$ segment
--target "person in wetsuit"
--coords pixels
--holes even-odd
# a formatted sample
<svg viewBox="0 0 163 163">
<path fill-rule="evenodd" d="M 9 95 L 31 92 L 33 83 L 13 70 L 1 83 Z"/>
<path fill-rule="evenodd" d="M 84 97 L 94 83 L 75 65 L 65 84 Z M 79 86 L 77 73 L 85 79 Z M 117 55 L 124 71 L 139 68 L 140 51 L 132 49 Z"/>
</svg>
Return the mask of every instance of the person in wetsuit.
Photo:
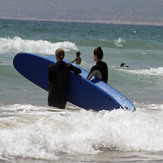
<svg viewBox="0 0 163 163">
<path fill-rule="evenodd" d="M 55 51 L 56 57 L 57 62 L 56 63 L 49 66 L 48 73 L 48 94 L 49 92 L 48 99 L 48 105 L 51 106 L 63 109 L 65 108 L 68 98 L 68 80 L 70 72 L 71 71 L 72 71 L 77 74 L 80 74 L 81 72 L 81 70 L 68 63 L 65 63 L 63 60 L 65 54 L 64 50 L 60 49 L 59 49 Z"/>
<path fill-rule="evenodd" d="M 108 79 L 108 67 L 106 63 L 102 61 L 103 55 L 103 49 L 102 51 L 101 47 L 97 47 L 94 51 L 94 60 L 96 63 L 96 65 L 95 65 L 91 68 L 90 72 L 87 77 L 88 80 L 91 80 L 92 77 L 95 76 L 100 79 L 106 83 L 107 83 Z"/>
</svg>

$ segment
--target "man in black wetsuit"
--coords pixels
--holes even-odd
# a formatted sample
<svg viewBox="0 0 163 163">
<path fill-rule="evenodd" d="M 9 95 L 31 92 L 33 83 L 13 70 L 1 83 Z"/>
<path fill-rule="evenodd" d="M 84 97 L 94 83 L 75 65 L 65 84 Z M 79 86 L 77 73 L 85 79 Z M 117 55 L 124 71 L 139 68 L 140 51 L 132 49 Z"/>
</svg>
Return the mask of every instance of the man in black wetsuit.
<svg viewBox="0 0 163 163">
<path fill-rule="evenodd" d="M 97 64 L 93 66 L 90 71 L 89 76 L 88 74 L 87 79 L 91 80 L 92 77 L 95 76 L 100 79 L 106 83 L 107 83 L 108 79 L 108 67 L 106 63 L 102 61 L 103 56 L 103 52 L 101 48 L 102 47 L 97 47 L 94 51 L 94 60 L 96 63 Z"/>
<path fill-rule="evenodd" d="M 57 62 L 56 63 L 49 66 L 48 75 L 48 81 L 49 79 L 48 86 L 48 93 L 49 91 L 48 100 L 48 105 L 51 106 L 63 109 L 65 108 L 68 98 L 68 80 L 70 71 L 72 71 L 77 74 L 80 74 L 81 72 L 82 71 L 78 68 L 77 68 L 70 64 L 64 62 L 63 59 L 65 55 L 65 54 L 64 50 L 60 49 L 59 49 L 55 51 L 56 57 Z"/>
</svg>

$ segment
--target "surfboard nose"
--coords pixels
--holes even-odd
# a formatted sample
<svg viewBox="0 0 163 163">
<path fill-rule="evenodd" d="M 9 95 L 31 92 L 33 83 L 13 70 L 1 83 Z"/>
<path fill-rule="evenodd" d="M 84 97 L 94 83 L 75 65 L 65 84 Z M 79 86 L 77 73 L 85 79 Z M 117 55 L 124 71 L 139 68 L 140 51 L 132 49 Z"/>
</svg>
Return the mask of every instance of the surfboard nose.
<svg viewBox="0 0 163 163">
<path fill-rule="evenodd" d="M 123 110 L 128 110 L 134 112 L 136 111 L 136 109 L 134 105 L 132 108 L 130 108 L 126 106 L 125 106 L 121 108 L 125 109 Z"/>
</svg>

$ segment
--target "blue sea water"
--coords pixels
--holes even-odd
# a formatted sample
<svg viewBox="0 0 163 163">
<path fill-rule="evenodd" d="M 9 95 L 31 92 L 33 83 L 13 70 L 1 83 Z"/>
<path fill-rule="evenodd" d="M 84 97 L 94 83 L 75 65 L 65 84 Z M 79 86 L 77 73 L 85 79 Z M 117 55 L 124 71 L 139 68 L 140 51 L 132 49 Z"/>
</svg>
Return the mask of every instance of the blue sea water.
<svg viewBox="0 0 163 163">
<path fill-rule="evenodd" d="M 110 161 L 113 162 L 125 162 L 154 161 L 161 162 L 163 159 L 162 155 L 163 149 L 163 36 L 163 26 L 118 25 L 108 24 L 52 22 L 34 21 L 0 20 L 0 61 L 4 63 L 0 64 L 0 128 L 0 159 L 4 160 L 23 159 L 70 161 L 78 160 L 79 162 L 86 160 L 92 162 Z M 56 109 L 52 109 L 54 112 L 47 106 L 47 93 L 25 79 L 13 68 L 12 62 L 15 55 L 20 52 L 30 52 L 45 56 L 53 54 L 57 48 L 63 48 L 66 52 L 66 59 L 72 61 L 75 57 L 76 51 L 81 51 L 82 63 L 81 67 L 89 71 L 91 67 L 95 64 L 93 60 L 93 51 L 97 46 L 101 46 L 104 52 L 104 61 L 107 62 L 109 69 L 109 84 L 127 97 L 133 102 L 137 109 L 136 113 L 125 112 L 121 110 L 110 112 L 105 112 L 96 113 L 79 108 L 68 103 L 66 110 L 60 112 Z M 121 62 L 125 62 L 129 67 L 125 68 L 120 68 Z"/>
</svg>

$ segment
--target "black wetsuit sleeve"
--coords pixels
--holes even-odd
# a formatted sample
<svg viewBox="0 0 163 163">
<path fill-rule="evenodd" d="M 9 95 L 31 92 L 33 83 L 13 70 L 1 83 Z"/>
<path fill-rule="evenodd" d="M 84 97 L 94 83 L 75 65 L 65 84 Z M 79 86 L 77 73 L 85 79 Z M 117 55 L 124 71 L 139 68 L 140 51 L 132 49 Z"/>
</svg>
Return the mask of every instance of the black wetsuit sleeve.
<svg viewBox="0 0 163 163">
<path fill-rule="evenodd" d="M 80 74 L 82 71 L 78 68 L 70 64 L 70 70 L 77 74 Z"/>
<path fill-rule="evenodd" d="M 48 69 L 48 89 L 49 91 L 52 81 L 52 77 L 51 68 L 51 64 Z"/>
</svg>

